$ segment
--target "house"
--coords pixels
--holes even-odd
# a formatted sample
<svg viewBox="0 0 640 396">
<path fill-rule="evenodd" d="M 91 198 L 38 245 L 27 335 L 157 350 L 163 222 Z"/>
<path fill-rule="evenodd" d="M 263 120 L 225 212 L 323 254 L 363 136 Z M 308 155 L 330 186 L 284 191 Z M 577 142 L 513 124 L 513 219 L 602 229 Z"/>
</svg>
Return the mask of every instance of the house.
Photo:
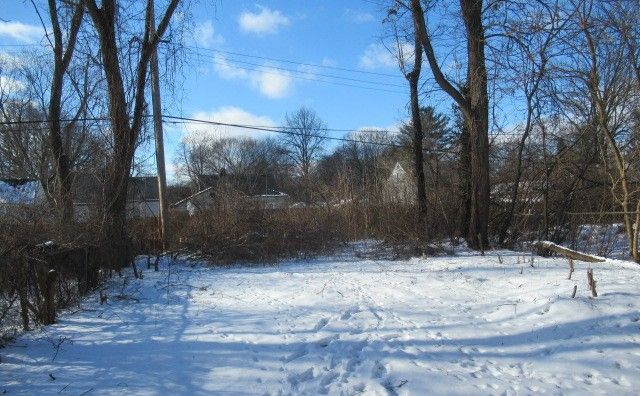
<svg viewBox="0 0 640 396">
<path fill-rule="evenodd" d="M 276 189 L 276 181 L 274 175 L 231 175 L 224 172 L 214 175 L 199 175 L 197 182 L 200 190 L 189 196 L 170 205 L 176 210 L 185 211 L 192 215 L 198 211 L 205 210 L 215 205 L 230 207 L 239 203 L 265 209 L 280 209 L 287 208 L 290 200 L 287 194 Z"/>
<path fill-rule="evenodd" d="M 385 183 L 383 189 L 383 194 L 385 202 L 392 203 L 401 203 L 410 204 L 415 203 L 416 195 L 415 186 L 415 182 L 412 177 L 412 174 L 406 171 L 398 161 L 396 163 Z"/>
<path fill-rule="evenodd" d="M 130 217 L 154 217 L 159 216 L 160 207 L 157 180 L 155 176 L 130 177 L 127 196 L 127 212 Z M 93 214 L 97 213 L 103 200 L 103 196 L 104 186 L 103 181 L 98 175 L 90 174 L 80 174 L 75 177 L 73 185 L 73 202 L 75 215 L 78 220 L 86 220 Z"/>
<path fill-rule="evenodd" d="M 4 214 L 13 212 L 17 209 L 23 209 L 27 207 L 35 207 L 46 202 L 46 196 L 41 184 L 38 180 L 25 178 L 4 178 L 0 180 L 0 214 Z"/>
</svg>

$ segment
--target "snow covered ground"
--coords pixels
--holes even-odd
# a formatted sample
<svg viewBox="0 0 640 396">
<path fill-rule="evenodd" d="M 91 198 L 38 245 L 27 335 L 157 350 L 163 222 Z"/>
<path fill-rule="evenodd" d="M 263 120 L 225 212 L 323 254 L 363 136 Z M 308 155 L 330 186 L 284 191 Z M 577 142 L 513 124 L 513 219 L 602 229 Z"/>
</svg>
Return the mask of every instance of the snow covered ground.
<svg viewBox="0 0 640 396">
<path fill-rule="evenodd" d="M 87 300 L 80 311 L 63 313 L 58 324 L 21 336 L 14 345 L 0 350 L 0 394 L 53 394 L 90 395 L 123 394 L 152 395 L 194 394 L 259 395 L 298 394 L 390 395 L 463 394 L 639 394 L 640 382 L 640 267 L 619 260 L 593 265 L 600 297 L 591 299 L 586 286 L 586 264 L 578 263 L 572 280 L 568 280 L 565 260 L 535 258 L 533 268 L 516 253 L 503 251 L 481 257 L 462 252 L 455 256 L 399 261 L 360 260 L 351 254 L 265 267 L 212 268 L 180 262 L 164 262 L 160 272 L 145 271 L 143 281 L 128 276 L 113 280 L 108 289 L 108 304 L 99 306 L 96 295 Z M 570 296 L 575 284 L 579 287 L 575 300 Z"/>
</svg>

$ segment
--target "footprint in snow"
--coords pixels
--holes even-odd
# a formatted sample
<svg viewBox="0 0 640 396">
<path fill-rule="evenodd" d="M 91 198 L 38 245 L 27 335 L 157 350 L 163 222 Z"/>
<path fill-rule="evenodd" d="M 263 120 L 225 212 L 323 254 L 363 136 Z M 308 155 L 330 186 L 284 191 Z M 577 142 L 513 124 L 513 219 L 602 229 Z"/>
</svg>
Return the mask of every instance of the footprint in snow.
<svg viewBox="0 0 640 396">
<path fill-rule="evenodd" d="M 314 373 L 313 368 L 310 368 L 300 373 L 290 374 L 287 378 L 289 382 L 294 388 L 298 388 L 297 387 L 300 383 L 310 381 L 314 379 Z"/>
<path fill-rule="evenodd" d="M 321 347 L 326 347 L 334 341 L 338 339 L 339 339 L 339 335 L 335 335 L 331 336 L 322 338 L 315 342 L 316 344 L 317 345 Z"/>
<path fill-rule="evenodd" d="M 359 307 L 355 306 L 354 306 L 345 311 L 342 315 L 340 319 L 343 320 L 347 320 L 351 318 L 354 315 L 360 312 L 361 310 Z"/>
<path fill-rule="evenodd" d="M 297 351 L 293 352 L 293 353 L 286 357 L 280 359 L 286 363 L 287 363 L 304 356 L 308 353 L 307 352 L 305 348 L 302 348 Z"/>
<path fill-rule="evenodd" d="M 387 373 L 388 371 L 386 367 L 380 361 L 376 361 L 373 366 L 372 372 L 372 376 L 375 378 L 380 378 L 384 377 Z"/>
<path fill-rule="evenodd" d="M 328 324 L 329 320 L 328 318 L 321 318 L 315 326 L 314 325 L 313 331 L 318 331 L 325 327 Z"/>
</svg>

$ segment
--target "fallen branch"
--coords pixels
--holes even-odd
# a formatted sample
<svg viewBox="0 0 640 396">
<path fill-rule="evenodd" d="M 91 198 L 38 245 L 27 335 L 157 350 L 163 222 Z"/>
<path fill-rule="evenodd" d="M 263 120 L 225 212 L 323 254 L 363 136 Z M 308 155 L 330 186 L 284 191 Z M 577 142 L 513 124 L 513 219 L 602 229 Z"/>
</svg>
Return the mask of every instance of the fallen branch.
<svg viewBox="0 0 640 396">
<path fill-rule="evenodd" d="M 539 251 L 542 249 L 550 250 L 563 255 L 574 260 L 594 263 L 597 262 L 604 262 L 607 260 L 605 258 L 576 251 L 556 244 L 552 242 L 548 241 L 538 241 L 531 244 L 535 248 Z"/>
</svg>

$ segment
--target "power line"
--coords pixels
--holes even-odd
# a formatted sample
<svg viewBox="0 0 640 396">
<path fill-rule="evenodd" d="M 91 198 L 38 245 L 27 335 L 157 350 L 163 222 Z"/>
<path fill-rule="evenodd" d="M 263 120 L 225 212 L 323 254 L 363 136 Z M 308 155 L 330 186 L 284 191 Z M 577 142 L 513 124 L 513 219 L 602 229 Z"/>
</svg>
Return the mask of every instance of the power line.
<svg viewBox="0 0 640 396">
<path fill-rule="evenodd" d="M 174 119 L 170 122 L 173 124 L 187 124 L 192 123 L 207 124 L 216 123 L 222 126 L 231 126 L 253 128 L 269 130 L 277 129 L 281 127 L 266 125 L 232 124 L 227 124 L 220 122 L 202 119 L 198 119 L 181 116 L 176 116 L 170 115 Z M 397 134 L 401 132 L 386 129 L 370 128 L 349 129 L 347 128 L 324 128 L 323 130 L 330 132 L 356 133 L 361 132 L 377 132 L 391 134 Z M 28 120 L 6 121 L 0 121 L 0 125 L 12 126 L 17 125 L 28 125 L 45 124 L 53 121 L 48 119 L 40 120 Z M 69 118 L 58 119 L 60 123 L 70 122 L 91 122 L 110 121 L 110 118 L 106 116 L 100 117 L 91 117 Z M 489 137 L 510 136 L 521 136 L 521 133 L 513 132 L 501 132 L 503 133 L 489 135 Z M 48 130 L 48 127 L 41 127 L 39 128 L 29 128 L 29 130 Z M 142 117 L 149 118 L 154 117 L 151 113 Z M 27 130 L 19 129 L 14 129 L 14 131 L 23 131 L 28 132 Z M 170 116 L 163 116 L 164 119 Z"/>
<path fill-rule="evenodd" d="M 353 129 L 325 128 L 323 128 L 324 131 L 333 132 L 357 133 L 360 132 L 377 132 L 389 134 L 397 134 L 401 131 L 396 131 L 385 129 L 374 128 L 374 127 L 369 128 L 365 128 Z M 172 124 L 196 124 L 207 123 L 210 121 L 208 120 L 189 119 L 181 122 L 179 121 L 171 121 Z M 280 127 L 268 125 L 244 125 L 246 126 L 269 129 L 276 128 Z"/>
<path fill-rule="evenodd" d="M 401 78 L 401 76 L 396 74 L 368 71 L 335 66 L 296 61 L 287 59 L 248 54 L 239 52 L 185 45 L 182 47 L 197 51 L 204 51 L 224 54 L 268 61 L 278 62 L 302 66 L 333 70 L 337 71 L 375 76 L 397 78 Z M 362 82 L 364 83 L 377 84 L 402 87 L 402 84 L 369 81 L 333 75 L 327 75 L 320 73 L 303 71 L 274 66 L 267 66 L 245 61 L 234 59 L 226 59 L 232 62 L 247 64 L 262 67 L 266 67 L 288 71 L 296 73 L 313 74 L 325 77 Z M 42 45 L 34 44 L 0 44 L 0 47 L 43 47 Z M 198 56 L 203 56 L 213 58 L 213 55 L 206 55 L 199 53 Z M 160 45 L 173 45 L 170 43 L 160 42 Z"/>
<path fill-rule="evenodd" d="M 323 130 L 330 132 L 357 133 L 360 132 L 377 132 L 391 134 L 397 134 L 401 131 L 369 127 L 355 129 L 343 128 L 324 128 Z M 105 116 L 99 117 L 62 118 L 57 121 L 62 123 L 69 122 L 89 122 L 110 121 L 110 117 Z M 0 121 L 0 125 L 12 126 L 15 125 L 24 125 L 45 124 L 53 121 L 48 119 L 42 119 L 40 120 L 28 120 L 6 121 Z M 181 116 L 184 122 L 171 121 L 172 124 L 207 123 L 216 122 L 210 120 L 198 119 Z M 523 133 L 515 132 L 498 132 L 500 133 L 489 134 L 489 138 L 507 137 L 505 136 L 521 137 Z M 283 128 L 269 125 L 256 125 L 242 124 L 242 126 L 268 129 L 275 128 Z M 578 140 L 583 137 L 589 131 L 585 130 L 580 133 L 567 136 Z M 29 130 L 48 130 L 48 127 L 41 127 L 39 128 L 29 128 Z M 18 132 L 22 131 L 29 132 L 26 130 L 17 128 L 12 130 Z M 153 118 L 152 114 L 142 115 L 146 118 Z M 552 133 L 549 137 L 564 137 Z M 576 142 L 568 147 L 570 148 L 574 146 Z"/>
<path fill-rule="evenodd" d="M 306 136 L 328 140 L 353 143 L 382 146 L 398 148 L 406 148 L 406 146 L 394 143 L 384 142 L 377 142 L 359 139 L 343 137 L 334 137 L 317 134 L 305 134 L 291 130 L 297 128 L 292 128 L 288 130 L 284 127 L 279 127 L 259 126 L 243 124 L 221 122 L 187 117 L 168 115 L 163 115 L 164 122 L 174 124 L 195 123 L 200 124 L 239 128 L 244 129 L 265 132 L 269 132 L 294 136 Z M 6 121 L 0 122 L 1 125 L 38 124 L 52 122 L 52 120 L 24 120 L 22 121 Z M 69 119 L 60 119 L 59 122 L 82 121 L 108 121 L 109 117 L 85 117 L 87 118 Z M 424 149 L 428 152 L 452 154 L 457 152 L 452 150 L 432 149 Z M 363 130 L 337 129 L 324 129 L 328 131 L 359 132 Z M 144 117 L 152 117 L 152 115 L 147 115 Z M 392 133 L 390 131 L 385 132 Z"/>
<path fill-rule="evenodd" d="M 259 65 L 261 69 L 245 67 L 236 65 L 233 65 L 233 67 L 244 70 L 261 72 L 274 75 L 285 76 L 301 80 L 325 83 L 329 84 L 377 91 L 402 94 L 406 94 L 406 92 L 402 91 L 358 85 L 335 81 L 326 80 L 296 75 L 291 75 L 275 70 L 265 70 L 265 68 L 278 69 L 284 70 L 295 73 L 301 73 L 298 71 L 275 67 Z M 229 66 L 228 64 L 214 59 L 213 63 L 224 66 Z M 375 82 L 367 82 L 370 84 L 378 84 Z M 305 73 L 309 75 L 313 73 Z"/>
<path fill-rule="evenodd" d="M 406 146 L 394 143 L 369 141 L 350 138 L 331 137 L 318 134 L 308 134 L 276 127 L 267 127 L 253 126 L 240 124 L 220 122 L 179 116 L 164 115 L 163 118 L 171 120 L 176 120 L 182 122 L 186 121 L 204 124 L 219 126 L 234 127 L 244 129 L 266 132 L 270 132 L 295 136 L 305 136 L 335 141 L 374 145 L 399 148 L 406 148 Z M 442 153 L 457 153 L 457 151 L 436 149 L 426 149 L 424 151 Z"/>
<path fill-rule="evenodd" d="M 315 63 L 297 61 L 288 59 L 249 54 L 240 52 L 194 46 L 184 45 L 179 45 L 182 47 L 197 51 L 205 51 L 225 54 L 269 61 L 278 62 L 303 66 L 320 68 L 353 73 L 396 78 L 401 78 L 401 76 L 396 74 L 377 72 L 354 69 L 343 67 L 319 64 Z M 37 44 L 0 44 L 0 47 L 49 47 Z M 174 44 L 161 41 L 159 44 L 163 46 L 169 46 Z"/>
<path fill-rule="evenodd" d="M 394 74 L 369 71 L 353 69 L 335 66 L 310 63 L 291 60 L 280 58 L 276 58 L 249 54 L 238 52 L 215 49 L 204 48 L 193 46 L 184 46 L 187 48 L 198 50 L 220 53 L 251 58 L 298 65 L 302 66 L 322 68 L 332 70 L 371 75 L 396 78 L 400 78 L 401 76 Z"/>
<path fill-rule="evenodd" d="M 324 77 L 369 84 L 373 84 L 404 88 L 405 85 L 380 81 L 376 81 L 345 77 L 335 75 L 318 73 L 314 71 L 307 71 L 291 69 L 278 66 L 259 64 L 240 60 L 225 58 L 216 58 L 215 56 L 201 55 L 213 59 L 218 64 L 224 64 L 224 61 L 235 63 L 245 64 L 258 67 L 265 69 L 275 69 L 293 73 L 309 75 L 314 75 Z"/>
</svg>

